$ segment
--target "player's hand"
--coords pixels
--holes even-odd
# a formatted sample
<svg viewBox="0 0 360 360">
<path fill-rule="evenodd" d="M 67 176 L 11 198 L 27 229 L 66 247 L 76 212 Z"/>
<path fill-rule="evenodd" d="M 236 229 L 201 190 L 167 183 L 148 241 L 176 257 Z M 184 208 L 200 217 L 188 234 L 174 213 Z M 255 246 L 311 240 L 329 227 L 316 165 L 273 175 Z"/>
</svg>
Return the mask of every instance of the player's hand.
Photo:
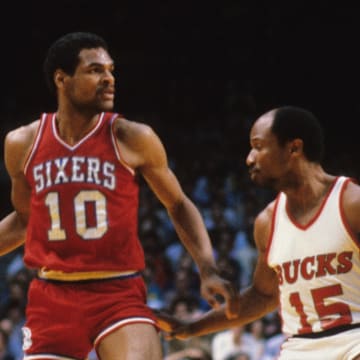
<svg viewBox="0 0 360 360">
<path fill-rule="evenodd" d="M 201 275 L 201 292 L 202 296 L 206 299 L 210 306 L 215 309 L 219 309 L 223 304 L 225 307 L 225 314 L 228 319 L 233 319 L 239 316 L 239 294 L 234 285 L 229 281 L 219 276 L 216 271 L 210 273 L 205 275 Z"/>
<path fill-rule="evenodd" d="M 175 338 L 182 340 L 184 340 L 190 337 L 190 334 L 188 333 L 187 326 L 186 322 L 182 321 L 171 315 L 165 312 L 158 310 L 152 310 L 156 316 L 156 323 L 159 328 L 164 334 L 165 338 L 168 340 Z"/>
</svg>

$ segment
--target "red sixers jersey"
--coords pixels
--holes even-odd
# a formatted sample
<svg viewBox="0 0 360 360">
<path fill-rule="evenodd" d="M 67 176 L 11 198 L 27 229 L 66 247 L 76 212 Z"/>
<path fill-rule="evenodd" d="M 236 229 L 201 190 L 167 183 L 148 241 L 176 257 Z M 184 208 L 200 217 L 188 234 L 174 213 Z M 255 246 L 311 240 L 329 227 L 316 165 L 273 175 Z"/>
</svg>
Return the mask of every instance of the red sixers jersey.
<svg viewBox="0 0 360 360">
<path fill-rule="evenodd" d="M 112 271 L 142 270 L 144 266 L 144 253 L 137 235 L 138 199 L 138 187 L 134 171 L 122 162 L 112 126 L 118 114 L 110 113 L 102 113 L 93 129 L 78 143 L 71 146 L 62 141 L 58 133 L 54 114 L 43 114 L 35 140 L 24 169 L 25 175 L 31 187 L 31 195 L 30 214 L 25 245 L 24 263 L 29 267 L 38 269 L 43 268 L 65 272 Z"/>
</svg>

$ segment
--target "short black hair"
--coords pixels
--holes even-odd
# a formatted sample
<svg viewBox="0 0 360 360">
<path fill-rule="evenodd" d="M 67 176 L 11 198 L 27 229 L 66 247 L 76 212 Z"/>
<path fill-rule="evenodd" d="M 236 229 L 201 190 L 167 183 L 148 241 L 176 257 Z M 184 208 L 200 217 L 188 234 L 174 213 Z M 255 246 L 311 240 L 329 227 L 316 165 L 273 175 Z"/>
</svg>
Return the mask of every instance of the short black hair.
<svg viewBox="0 0 360 360">
<path fill-rule="evenodd" d="M 69 75 L 73 75 L 79 62 L 79 54 L 82 49 L 103 48 L 108 52 L 108 46 L 105 40 L 100 36 L 96 34 L 88 32 L 72 32 L 64 35 L 55 41 L 49 48 L 43 65 L 43 69 L 45 80 L 50 91 L 54 94 L 56 93 L 56 89 L 53 77 L 56 70 L 61 69 Z"/>
<path fill-rule="evenodd" d="M 303 141 L 303 148 L 304 154 L 309 161 L 320 163 L 322 161 L 324 154 L 324 135 L 322 127 L 319 121 L 312 112 L 299 107 L 291 106 L 284 106 L 275 109 L 275 112 L 271 129 L 272 133 L 276 136 L 278 141 L 281 146 L 285 145 L 289 141 L 299 138 Z"/>
</svg>

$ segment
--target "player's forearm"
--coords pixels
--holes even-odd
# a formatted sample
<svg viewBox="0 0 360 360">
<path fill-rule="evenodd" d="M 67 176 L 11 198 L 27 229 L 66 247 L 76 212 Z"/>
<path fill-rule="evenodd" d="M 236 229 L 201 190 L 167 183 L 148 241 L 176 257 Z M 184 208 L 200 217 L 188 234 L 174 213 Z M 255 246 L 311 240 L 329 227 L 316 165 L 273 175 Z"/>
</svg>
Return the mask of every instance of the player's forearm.
<svg viewBox="0 0 360 360">
<path fill-rule="evenodd" d="M 268 313 L 274 311 L 278 305 L 278 300 L 277 296 L 267 296 L 258 292 L 253 288 L 249 288 L 241 295 L 240 300 L 239 317 L 232 319 L 228 319 L 225 314 L 225 307 L 223 306 L 219 309 L 212 309 L 199 319 L 188 325 L 189 336 L 200 336 L 215 332 L 226 330 L 231 327 L 245 325 L 261 318 Z"/>
<path fill-rule="evenodd" d="M 183 244 L 198 266 L 200 272 L 205 272 L 214 267 L 215 267 L 215 261 L 210 239 L 200 213 L 193 203 L 188 199 L 183 200 L 185 201 L 169 211 L 169 215 L 173 223 L 177 233 Z"/>
<path fill-rule="evenodd" d="M 26 232 L 26 225 L 17 213 L 14 211 L 8 215 L 0 221 L 0 255 L 4 255 L 10 252 L 23 244 L 25 240 Z"/>
</svg>

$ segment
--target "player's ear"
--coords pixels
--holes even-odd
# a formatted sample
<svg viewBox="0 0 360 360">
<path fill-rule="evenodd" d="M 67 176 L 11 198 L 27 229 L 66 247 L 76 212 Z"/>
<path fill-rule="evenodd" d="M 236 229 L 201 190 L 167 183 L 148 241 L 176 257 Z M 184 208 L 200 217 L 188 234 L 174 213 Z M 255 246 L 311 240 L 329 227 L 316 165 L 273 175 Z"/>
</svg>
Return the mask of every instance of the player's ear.
<svg viewBox="0 0 360 360">
<path fill-rule="evenodd" d="M 57 88 L 59 88 L 63 86 L 65 77 L 67 75 L 60 69 L 59 69 L 55 71 L 54 76 L 54 82 Z"/>
<path fill-rule="evenodd" d="M 300 139 L 293 139 L 289 145 L 289 150 L 291 154 L 298 153 L 302 152 L 303 148 L 303 141 Z"/>
</svg>

